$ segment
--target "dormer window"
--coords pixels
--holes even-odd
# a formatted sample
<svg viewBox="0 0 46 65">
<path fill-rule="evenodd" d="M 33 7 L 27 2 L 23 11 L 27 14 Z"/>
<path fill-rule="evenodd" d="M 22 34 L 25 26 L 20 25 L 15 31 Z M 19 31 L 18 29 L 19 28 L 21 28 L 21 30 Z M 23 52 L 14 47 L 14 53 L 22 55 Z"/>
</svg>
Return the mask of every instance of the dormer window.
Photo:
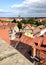
<svg viewBox="0 0 46 65">
<path fill-rule="evenodd" d="M 39 44 L 35 42 L 36 47 L 37 45 Z"/>
<path fill-rule="evenodd" d="M 40 46 L 46 48 L 46 45 L 41 44 L 43 45 Z"/>
<path fill-rule="evenodd" d="M 42 37 L 43 37 L 43 35 L 39 36 Z"/>
</svg>

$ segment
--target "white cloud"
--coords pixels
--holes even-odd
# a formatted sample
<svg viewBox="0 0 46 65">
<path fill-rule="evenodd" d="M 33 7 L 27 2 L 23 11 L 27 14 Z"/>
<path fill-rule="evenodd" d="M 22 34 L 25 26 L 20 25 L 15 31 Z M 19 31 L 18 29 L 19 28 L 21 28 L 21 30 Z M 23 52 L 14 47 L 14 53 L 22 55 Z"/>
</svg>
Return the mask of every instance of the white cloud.
<svg viewBox="0 0 46 65">
<path fill-rule="evenodd" d="M 46 16 L 46 0 L 24 0 L 23 2 L 19 4 L 15 4 L 11 5 L 11 7 L 9 11 L 1 9 L 0 8 L 0 12 L 9 13 L 10 13 L 15 16 L 21 15 L 22 16 L 28 16 L 26 17 L 31 16 Z"/>
<path fill-rule="evenodd" d="M 4 12 L 4 10 L 2 9 L 0 9 L 0 12 Z"/>
<path fill-rule="evenodd" d="M 18 13 L 19 14 L 26 16 L 28 16 L 34 13 L 39 13 L 41 16 L 40 12 L 41 13 L 44 15 L 46 15 L 42 13 L 46 13 L 46 0 L 26 0 L 24 1 L 20 4 L 14 4 L 10 7 L 15 11 L 15 9 Z"/>
<path fill-rule="evenodd" d="M 0 13 L 7 13 L 11 11 L 3 10 L 5 9 L 0 9 Z"/>
</svg>

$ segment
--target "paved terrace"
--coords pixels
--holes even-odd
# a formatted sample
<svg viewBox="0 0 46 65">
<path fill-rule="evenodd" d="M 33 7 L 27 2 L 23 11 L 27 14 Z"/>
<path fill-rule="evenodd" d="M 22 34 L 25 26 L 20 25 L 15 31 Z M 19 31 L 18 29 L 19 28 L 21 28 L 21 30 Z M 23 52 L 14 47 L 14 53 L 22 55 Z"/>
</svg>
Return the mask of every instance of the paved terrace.
<svg viewBox="0 0 46 65">
<path fill-rule="evenodd" d="M 10 45 L 5 42 L 1 40 L 0 41 L 0 65 L 33 65 L 31 62 L 22 55 L 15 49 L 13 47 L 9 46 Z"/>
</svg>

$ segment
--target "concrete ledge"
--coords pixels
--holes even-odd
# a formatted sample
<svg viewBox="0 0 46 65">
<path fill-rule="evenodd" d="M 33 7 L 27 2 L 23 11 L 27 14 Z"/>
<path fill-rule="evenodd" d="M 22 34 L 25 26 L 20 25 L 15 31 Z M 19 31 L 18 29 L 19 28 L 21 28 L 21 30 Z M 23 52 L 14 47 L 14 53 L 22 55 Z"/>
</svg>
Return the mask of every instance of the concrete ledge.
<svg viewBox="0 0 46 65">
<path fill-rule="evenodd" d="M 22 55 L 15 49 L 9 45 L 7 44 L 2 40 L 0 40 L 0 65 L 33 65 L 31 62 Z"/>
</svg>

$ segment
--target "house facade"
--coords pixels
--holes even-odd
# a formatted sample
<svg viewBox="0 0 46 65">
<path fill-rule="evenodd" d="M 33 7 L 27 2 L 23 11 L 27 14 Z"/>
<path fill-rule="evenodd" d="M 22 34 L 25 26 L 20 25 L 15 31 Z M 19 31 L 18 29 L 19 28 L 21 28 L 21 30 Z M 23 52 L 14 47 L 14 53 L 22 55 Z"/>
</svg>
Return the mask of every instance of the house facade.
<svg viewBox="0 0 46 65">
<path fill-rule="evenodd" d="M 24 34 L 25 35 L 29 37 L 33 37 L 31 25 L 30 24 L 26 24 L 28 25 L 23 26 L 22 31 Z"/>
</svg>

